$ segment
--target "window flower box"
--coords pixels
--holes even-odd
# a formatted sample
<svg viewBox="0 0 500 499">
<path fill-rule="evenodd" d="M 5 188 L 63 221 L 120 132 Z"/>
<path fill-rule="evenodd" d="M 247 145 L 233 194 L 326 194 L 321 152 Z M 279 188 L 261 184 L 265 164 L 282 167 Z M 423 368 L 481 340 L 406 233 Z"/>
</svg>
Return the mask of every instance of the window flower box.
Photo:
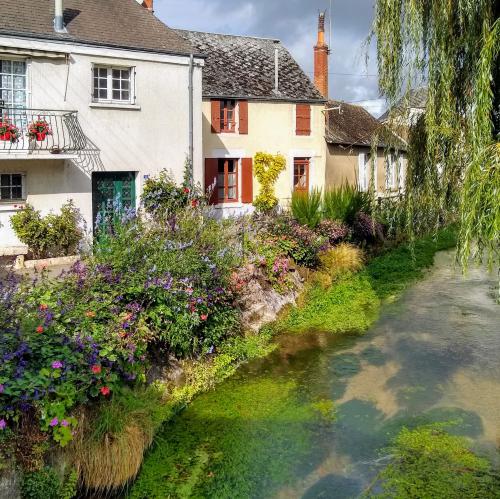
<svg viewBox="0 0 500 499">
<path fill-rule="evenodd" d="M 5 119 L 0 119 L 0 141 L 16 142 L 18 138 L 19 134 L 19 129 L 8 120 L 9 119 L 3 118 Z"/>
</svg>

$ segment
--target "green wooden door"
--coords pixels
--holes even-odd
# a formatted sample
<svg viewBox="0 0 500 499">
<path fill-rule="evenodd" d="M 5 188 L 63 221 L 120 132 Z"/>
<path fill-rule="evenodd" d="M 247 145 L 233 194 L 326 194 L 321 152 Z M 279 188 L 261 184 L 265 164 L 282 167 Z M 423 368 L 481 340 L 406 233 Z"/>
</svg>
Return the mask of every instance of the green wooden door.
<svg viewBox="0 0 500 499">
<path fill-rule="evenodd" d="M 136 204 L 135 181 L 135 172 L 100 172 L 92 174 L 93 221 L 95 230 L 96 221 L 103 223 L 113 220 L 114 216 L 118 215 L 126 209 L 135 208 Z"/>
</svg>

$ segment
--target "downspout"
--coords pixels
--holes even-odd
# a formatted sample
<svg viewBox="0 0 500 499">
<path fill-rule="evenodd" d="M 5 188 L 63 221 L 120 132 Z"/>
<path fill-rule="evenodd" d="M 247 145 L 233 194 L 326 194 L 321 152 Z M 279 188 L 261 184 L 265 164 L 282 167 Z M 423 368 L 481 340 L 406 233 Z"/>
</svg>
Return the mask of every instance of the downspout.
<svg viewBox="0 0 500 499">
<path fill-rule="evenodd" d="M 189 68 L 189 159 L 191 171 L 191 176 L 192 188 L 194 185 L 194 55 L 190 53 Z"/>
</svg>

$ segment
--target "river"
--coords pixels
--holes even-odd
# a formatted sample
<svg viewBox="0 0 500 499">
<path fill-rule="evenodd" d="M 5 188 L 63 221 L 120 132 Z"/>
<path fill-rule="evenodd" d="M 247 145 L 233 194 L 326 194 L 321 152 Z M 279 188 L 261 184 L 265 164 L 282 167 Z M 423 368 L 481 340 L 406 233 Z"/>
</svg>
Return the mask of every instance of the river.
<svg viewBox="0 0 500 499">
<path fill-rule="evenodd" d="M 322 334 L 286 335 L 279 339 L 279 348 L 269 356 L 246 365 L 214 391 L 201 396 L 163 430 L 157 447 L 148 458 L 146 469 L 153 461 L 157 481 L 166 483 L 162 496 L 230 498 L 357 498 L 388 462 L 388 444 L 403 426 L 412 427 L 435 421 L 452 422 L 449 432 L 470 437 L 475 450 L 497 460 L 500 441 L 500 307 L 495 302 L 497 276 L 482 269 L 472 269 L 466 277 L 453 268 L 453 253 L 440 253 L 425 279 L 411 287 L 398 301 L 384 306 L 379 321 L 364 335 L 339 336 Z"/>
</svg>

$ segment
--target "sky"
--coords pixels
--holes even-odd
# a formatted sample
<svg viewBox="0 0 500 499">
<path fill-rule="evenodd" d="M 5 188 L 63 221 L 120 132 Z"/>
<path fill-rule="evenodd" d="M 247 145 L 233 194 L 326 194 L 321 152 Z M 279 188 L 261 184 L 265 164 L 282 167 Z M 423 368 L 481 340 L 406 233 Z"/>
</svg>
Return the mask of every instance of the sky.
<svg viewBox="0 0 500 499">
<path fill-rule="evenodd" d="M 211 32 L 279 38 L 285 45 L 308 75 L 312 78 L 313 64 L 313 49 L 317 36 L 318 13 L 322 10 L 329 10 L 331 0 L 154 0 L 155 14 L 169 27 Z M 330 97 L 336 99 L 361 105 L 378 118 L 385 109 L 385 103 L 379 96 L 377 79 L 376 54 L 374 46 L 368 49 L 369 60 L 367 65 L 365 60 L 367 51 L 363 43 L 370 31 L 374 13 L 374 0 L 332 0 L 332 22 L 330 68 Z"/>
</svg>

